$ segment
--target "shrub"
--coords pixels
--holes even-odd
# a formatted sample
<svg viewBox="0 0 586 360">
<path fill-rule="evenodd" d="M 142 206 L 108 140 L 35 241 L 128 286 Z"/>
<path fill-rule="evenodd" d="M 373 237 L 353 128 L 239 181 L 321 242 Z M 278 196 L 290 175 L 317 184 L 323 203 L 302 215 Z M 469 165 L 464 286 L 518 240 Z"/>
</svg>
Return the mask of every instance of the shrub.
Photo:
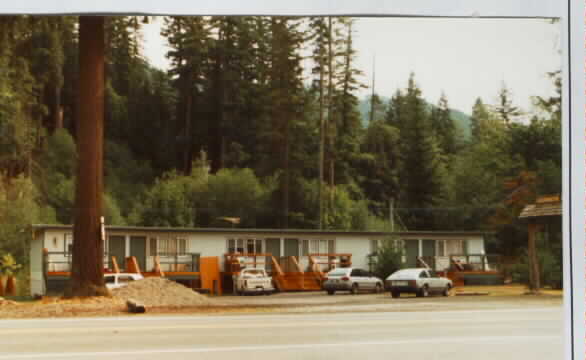
<svg viewBox="0 0 586 360">
<path fill-rule="evenodd" d="M 391 274 L 403 267 L 402 256 L 403 255 L 401 249 L 396 244 L 397 239 L 390 237 L 383 240 L 378 249 L 372 256 L 373 264 L 373 272 L 378 278 L 385 279 Z"/>
<path fill-rule="evenodd" d="M 563 274 L 561 260 L 561 256 L 556 256 L 556 251 L 552 249 L 542 246 L 538 246 L 537 254 L 539 266 L 540 286 L 548 286 L 554 289 L 563 289 Z M 527 252 L 525 251 L 518 265 L 512 267 L 511 272 L 513 282 L 529 285 L 529 264 Z"/>
</svg>

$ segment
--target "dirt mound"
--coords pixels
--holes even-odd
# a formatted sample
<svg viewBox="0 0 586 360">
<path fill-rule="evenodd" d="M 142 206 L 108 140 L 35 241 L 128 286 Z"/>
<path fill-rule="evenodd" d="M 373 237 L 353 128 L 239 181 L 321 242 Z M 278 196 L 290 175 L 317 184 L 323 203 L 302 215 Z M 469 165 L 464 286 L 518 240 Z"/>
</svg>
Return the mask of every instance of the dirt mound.
<svg viewBox="0 0 586 360">
<path fill-rule="evenodd" d="M 113 296 L 124 300 L 133 299 L 143 304 L 147 307 L 155 307 L 159 306 L 163 307 L 186 306 L 204 306 L 213 304 L 211 299 L 192 290 L 178 283 L 163 278 L 153 277 L 133 282 L 122 288 L 111 290 Z"/>
</svg>

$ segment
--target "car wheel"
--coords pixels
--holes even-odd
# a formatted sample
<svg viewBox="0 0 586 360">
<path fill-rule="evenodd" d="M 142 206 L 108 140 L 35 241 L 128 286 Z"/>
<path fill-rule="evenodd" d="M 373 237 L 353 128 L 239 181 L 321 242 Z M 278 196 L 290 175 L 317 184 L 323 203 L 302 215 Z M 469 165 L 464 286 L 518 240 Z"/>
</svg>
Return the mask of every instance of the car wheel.
<svg viewBox="0 0 586 360">
<path fill-rule="evenodd" d="M 335 294 L 335 290 L 327 290 L 327 294 L 330 295 L 334 295 Z"/>
<path fill-rule="evenodd" d="M 424 285 L 422 289 L 421 290 L 421 297 L 428 297 L 429 295 L 429 290 L 427 285 Z"/>
<path fill-rule="evenodd" d="M 374 293 L 378 293 L 377 294 L 382 292 L 382 287 L 380 283 L 377 283 L 374 290 Z"/>
<path fill-rule="evenodd" d="M 400 296 L 400 292 L 395 291 L 391 292 L 392 299 L 393 298 L 399 298 Z"/>
<path fill-rule="evenodd" d="M 447 297 L 448 296 L 450 295 L 451 286 L 448 283 L 445 288 L 443 292 L 442 291 L 442 295 Z"/>
<path fill-rule="evenodd" d="M 354 295 L 358 294 L 358 284 L 354 283 L 354 285 L 353 283 L 351 289 L 350 293 Z"/>
</svg>

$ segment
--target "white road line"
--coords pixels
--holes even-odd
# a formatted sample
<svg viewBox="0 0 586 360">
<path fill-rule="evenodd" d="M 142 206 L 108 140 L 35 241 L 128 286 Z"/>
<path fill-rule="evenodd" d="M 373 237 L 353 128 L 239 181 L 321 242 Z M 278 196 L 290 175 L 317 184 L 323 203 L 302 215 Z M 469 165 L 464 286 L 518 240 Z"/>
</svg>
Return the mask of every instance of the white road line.
<svg viewBox="0 0 586 360">
<path fill-rule="evenodd" d="M 7 359 L 41 359 L 64 358 L 99 357 L 139 355 L 166 354 L 191 353 L 211 353 L 255 351 L 294 350 L 330 348 L 355 347 L 366 346 L 379 346 L 440 343 L 440 344 L 455 343 L 459 344 L 470 343 L 475 344 L 492 343 L 496 345 L 501 345 L 522 342 L 537 342 L 546 341 L 553 342 L 557 341 L 561 343 L 563 337 L 561 336 L 524 336 L 460 337 L 456 338 L 450 337 L 413 339 L 406 340 L 359 342 L 329 343 L 294 344 L 252 346 L 220 347 L 187 348 L 181 349 L 162 349 L 140 350 L 116 351 L 90 352 L 66 352 L 36 353 L 24 354 L 20 353 L 0 355 L 0 360 Z"/>
<path fill-rule="evenodd" d="M 390 319 L 386 318 L 380 319 L 349 320 L 344 318 L 338 319 L 327 319 L 323 320 L 309 319 L 302 321 L 297 320 L 294 322 L 278 322 L 272 321 L 227 323 L 223 322 L 213 323 L 209 322 L 203 323 L 181 324 L 159 324 L 137 325 L 131 326 L 122 324 L 88 328 L 83 329 L 82 331 L 93 334 L 113 331 L 113 330 L 126 332 L 131 331 L 135 333 L 152 331 L 222 329 L 256 329 L 273 328 L 277 329 L 286 328 L 305 328 L 309 327 L 314 328 L 366 325 L 376 326 L 391 325 L 396 326 L 407 325 L 454 324 L 463 323 L 470 324 L 470 318 L 446 319 L 435 319 L 431 318 L 423 319 Z M 4 336 L 20 334 L 42 334 L 46 333 L 57 334 L 76 333 L 82 330 L 80 327 L 46 327 L 44 328 L 0 328 L 0 335 Z M 502 323 L 504 319 L 498 318 L 474 319 L 476 324 L 481 324 Z M 521 320 L 525 323 L 536 322 L 542 323 L 545 319 L 537 318 L 527 318 Z"/>
<path fill-rule="evenodd" d="M 208 320 L 219 320 L 280 319 L 293 317 L 298 318 L 310 317 L 313 319 L 320 318 L 339 317 L 339 314 L 316 313 L 283 313 L 285 314 L 248 315 L 250 314 L 234 315 L 223 315 L 219 314 L 209 315 L 196 315 L 184 314 L 173 316 L 136 316 L 130 315 L 126 317 L 122 316 L 112 317 L 98 317 L 54 318 L 30 319 L 10 319 L 0 320 L 0 328 L 4 325 L 14 323 L 23 325 L 27 323 L 51 323 L 84 322 L 88 321 L 97 322 L 120 321 L 128 322 L 133 321 L 139 322 L 172 320 L 177 321 Z M 434 316 L 443 315 L 466 314 L 501 313 L 524 313 L 547 312 L 560 312 L 564 309 L 561 307 L 546 307 L 542 308 L 497 309 L 479 310 L 465 310 L 433 311 Z M 355 313 L 349 312 L 342 314 L 346 318 L 354 316 L 362 318 L 370 316 L 378 318 L 391 315 L 396 316 L 404 315 L 415 316 L 419 314 L 424 314 L 429 315 L 430 311 L 378 311 L 374 313 L 362 312 Z"/>
</svg>

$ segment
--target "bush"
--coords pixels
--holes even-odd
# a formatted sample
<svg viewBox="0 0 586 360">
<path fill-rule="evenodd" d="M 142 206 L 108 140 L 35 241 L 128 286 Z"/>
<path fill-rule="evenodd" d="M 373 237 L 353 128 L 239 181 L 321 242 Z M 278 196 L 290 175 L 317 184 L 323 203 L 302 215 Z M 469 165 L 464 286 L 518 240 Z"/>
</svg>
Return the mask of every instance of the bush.
<svg viewBox="0 0 586 360">
<path fill-rule="evenodd" d="M 537 257 L 538 257 L 540 281 L 541 286 L 548 286 L 554 289 L 563 289 L 563 274 L 561 260 L 561 256 L 556 256 L 556 252 L 553 250 L 543 246 L 538 246 Z M 511 272 L 513 282 L 529 285 L 529 264 L 527 252 L 525 250 L 525 254 L 522 256 L 518 265 L 512 267 Z"/>
<path fill-rule="evenodd" d="M 373 255 L 372 259 L 373 261 L 373 273 L 378 277 L 384 280 L 390 275 L 403 267 L 402 256 L 402 252 L 399 247 L 395 246 L 398 239 L 391 237 L 383 240 L 378 249 Z"/>
</svg>

